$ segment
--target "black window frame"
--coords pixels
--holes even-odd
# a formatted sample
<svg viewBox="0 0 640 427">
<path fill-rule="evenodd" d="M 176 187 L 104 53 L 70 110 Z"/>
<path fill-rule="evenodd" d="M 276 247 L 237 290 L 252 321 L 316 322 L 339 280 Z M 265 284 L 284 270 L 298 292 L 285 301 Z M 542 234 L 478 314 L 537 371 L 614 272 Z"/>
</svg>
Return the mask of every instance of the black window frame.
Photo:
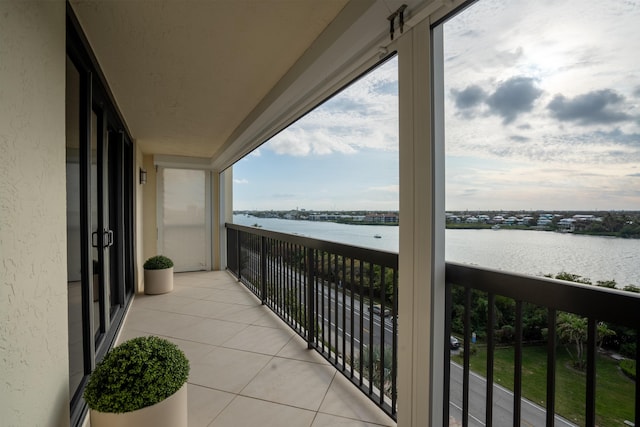
<svg viewBox="0 0 640 427">
<path fill-rule="evenodd" d="M 89 409 L 82 396 L 90 374 L 113 346 L 127 310 L 133 298 L 135 286 L 135 227 L 134 202 L 135 192 L 133 140 L 79 22 L 70 4 L 66 2 L 66 54 L 80 73 L 80 148 L 79 153 L 80 169 L 80 198 L 82 313 L 82 331 L 84 375 L 77 389 L 70 391 L 70 425 L 77 426 L 82 424 Z M 91 259 L 91 155 L 90 151 L 91 131 L 91 113 L 95 105 L 99 105 L 110 132 L 118 143 L 110 147 L 110 154 L 116 161 L 114 170 L 110 172 L 109 182 L 116 185 L 109 185 L 109 196 L 113 203 L 109 208 L 109 216 L 114 221 L 117 242 L 109 268 L 113 280 L 117 281 L 116 294 L 112 299 L 112 306 L 108 314 L 107 327 L 96 340 L 91 326 L 93 315 L 93 290 L 90 284 L 93 273 L 93 265 Z"/>
</svg>

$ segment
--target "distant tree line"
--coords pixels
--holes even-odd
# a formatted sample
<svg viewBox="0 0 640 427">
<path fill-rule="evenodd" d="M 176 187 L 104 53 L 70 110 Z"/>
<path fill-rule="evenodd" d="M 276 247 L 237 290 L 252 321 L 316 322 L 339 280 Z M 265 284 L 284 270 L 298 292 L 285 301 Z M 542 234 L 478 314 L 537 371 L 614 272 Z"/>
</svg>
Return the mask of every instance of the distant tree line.
<svg viewBox="0 0 640 427">
<path fill-rule="evenodd" d="M 578 223 L 574 232 L 588 234 L 600 234 L 609 235 L 626 238 L 640 238 L 640 218 L 638 215 L 624 214 L 626 213 L 613 214 L 609 212 L 602 217 L 602 221 L 589 222 L 585 223 Z"/>
</svg>

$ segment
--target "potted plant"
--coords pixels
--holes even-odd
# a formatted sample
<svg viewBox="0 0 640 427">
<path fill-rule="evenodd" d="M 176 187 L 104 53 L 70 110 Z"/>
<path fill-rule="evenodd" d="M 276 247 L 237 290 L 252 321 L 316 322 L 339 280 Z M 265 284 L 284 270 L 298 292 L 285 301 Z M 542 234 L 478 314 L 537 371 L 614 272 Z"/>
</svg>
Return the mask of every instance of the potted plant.
<svg viewBox="0 0 640 427">
<path fill-rule="evenodd" d="M 176 345 L 164 339 L 153 336 L 133 338 L 112 349 L 98 365 L 90 377 L 83 396 L 91 411 L 91 427 L 162 426 L 187 426 L 187 381 L 190 367 L 188 359 Z"/>
<path fill-rule="evenodd" d="M 161 255 L 156 255 L 146 260 L 143 266 L 144 270 L 144 288 L 146 294 L 161 294 L 169 292 L 173 290 L 173 261 L 168 257 Z"/>
</svg>

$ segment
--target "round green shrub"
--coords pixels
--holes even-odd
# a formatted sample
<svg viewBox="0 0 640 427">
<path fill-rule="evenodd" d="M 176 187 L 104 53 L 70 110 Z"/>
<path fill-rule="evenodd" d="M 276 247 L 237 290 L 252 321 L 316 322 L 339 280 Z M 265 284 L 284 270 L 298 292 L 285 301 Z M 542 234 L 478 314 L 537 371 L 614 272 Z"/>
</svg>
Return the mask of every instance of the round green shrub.
<svg viewBox="0 0 640 427">
<path fill-rule="evenodd" d="M 84 398 L 90 408 L 101 412 L 116 413 L 122 413 L 132 411 L 156 404 L 169 397 L 179 390 L 187 380 L 189 372 L 189 361 L 181 350 L 175 344 L 158 337 L 151 336 L 132 339 L 112 349 L 96 367 L 90 378 L 84 393 Z"/>
<path fill-rule="evenodd" d="M 174 266 L 173 261 L 169 258 L 165 256 L 161 255 L 156 255 L 146 260 L 143 266 L 144 269 L 149 270 L 154 270 L 165 269 L 170 268 Z"/>
</svg>

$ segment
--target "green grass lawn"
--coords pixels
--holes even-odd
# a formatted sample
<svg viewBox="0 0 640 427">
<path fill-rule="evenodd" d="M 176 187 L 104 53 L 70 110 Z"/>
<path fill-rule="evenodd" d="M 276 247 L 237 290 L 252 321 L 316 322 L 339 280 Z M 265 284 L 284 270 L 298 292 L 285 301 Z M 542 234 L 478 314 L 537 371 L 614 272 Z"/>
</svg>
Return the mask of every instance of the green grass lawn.
<svg viewBox="0 0 640 427">
<path fill-rule="evenodd" d="M 624 375 L 618 367 L 618 362 L 606 356 L 598 356 L 596 368 L 596 421 L 598 426 L 618 426 L 623 425 L 624 420 L 634 420 L 634 411 L 635 383 Z M 579 425 L 584 425 L 586 375 L 572 368 L 570 359 L 564 347 L 559 347 L 557 351 L 556 384 L 556 413 Z M 546 375 L 547 355 L 545 346 L 533 346 L 523 348 L 523 366 L 522 393 L 524 397 L 546 408 Z M 494 382 L 513 390 L 513 365 L 514 349 L 509 347 L 496 349 L 494 359 Z M 471 356 L 471 370 L 486 376 L 486 346 L 478 346 L 476 354 Z M 451 358 L 462 365 L 462 356 L 455 356 Z"/>
</svg>

